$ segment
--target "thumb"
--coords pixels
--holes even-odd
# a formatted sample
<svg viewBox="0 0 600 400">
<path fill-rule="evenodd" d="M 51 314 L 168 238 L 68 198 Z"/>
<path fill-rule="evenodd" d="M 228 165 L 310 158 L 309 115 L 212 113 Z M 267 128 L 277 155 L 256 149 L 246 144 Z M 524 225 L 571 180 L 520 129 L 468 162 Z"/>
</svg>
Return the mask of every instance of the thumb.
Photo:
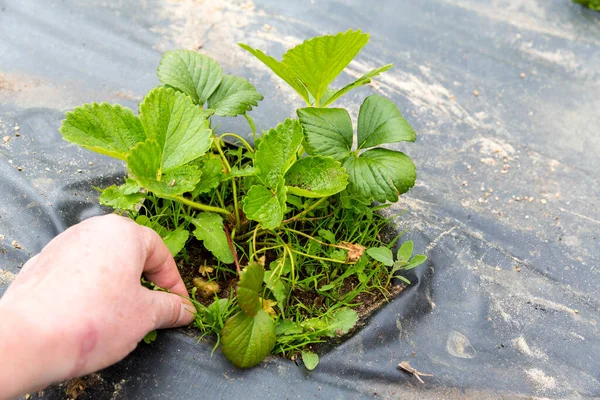
<svg viewBox="0 0 600 400">
<path fill-rule="evenodd" d="M 148 291 L 147 295 L 150 296 L 150 306 L 149 311 L 154 323 L 154 329 L 170 328 L 188 325 L 194 320 L 195 316 L 196 310 L 189 300 L 175 294 L 164 292 L 152 291 Z"/>
</svg>

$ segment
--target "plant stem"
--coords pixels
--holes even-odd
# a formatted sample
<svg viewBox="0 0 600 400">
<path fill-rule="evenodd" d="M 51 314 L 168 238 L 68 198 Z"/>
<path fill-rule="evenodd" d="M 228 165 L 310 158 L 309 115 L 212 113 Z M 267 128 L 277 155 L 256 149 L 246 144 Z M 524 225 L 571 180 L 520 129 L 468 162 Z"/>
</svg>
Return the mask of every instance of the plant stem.
<svg viewBox="0 0 600 400">
<path fill-rule="evenodd" d="M 295 221 L 299 219 L 313 210 L 321 204 L 326 200 L 329 198 L 327 197 L 323 197 L 300 213 L 293 217 L 289 219 L 282 221 L 282 225 L 291 222 Z"/>
<path fill-rule="evenodd" d="M 257 233 L 259 226 L 260 225 L 257 225 L 253 232 L 252 241 L 252 245 L 253 255 L 257 254 L 256 253 L 256 243 Z"/>
<path fill-rule="evenodd" d="M 291 249 L 287 249 L 292 252 L 306 257 L 309 258 L 330 262 L 342 264 L 354 264 L 354 263 L 343 261 L 338 260 L 334 259 L 315 256 L 300 252 L 296 250 Z"/>
<path fill-rule="evenodd" d="M 222 197 L 219 190 L 216 190 L 215 192 L 219 201 L 219 202 L 221 205 L 221 207 L 225 209 L 226 208 Z"/>
<path fill-rule="evenodd" d="M 254 235 L 254 231 L 255 230 L 244 233 L 244 234 L 239 236 L 238 239 L 240 241 L 247 239 L 252 236 Z M 257 235 L 256 237 L 262 236 L 268 232 L 268 230 L 260 230 Z"/>
<path fill-rule="evenodd" d="M 279 241 L 280 239 L 282 243 L 285 251 L 287 251 L 290 258 L 291 268 L 291 288 L 289 289 L 293 290 L 296 282 L 295 277 L 295 264 L 294 259 L 292 254 L 293 250 L 292 251 L 288 244 L 286 244 L 278 235 Z"/>
<path fill-rule="evenodd" d="M 236 224 L 236 228 L 239 230 L 241 226 L 241 223 L 239 209 L 237 194 L 237 188 L 236 183 L 234 178 L 232 181 L 232 185 L 234 204 L 235 214 Z"/>
<path fill-rule="evenodd" d="M 249 125 L 251 129 L 253 137 L 253 141 L 255 144 L 256 138 L 256 126 L 254 121 L 253 118 L 248 115 L 248 113 L 245 113 L 243 114 Z"/>
<path fill-rule="evenodd" d="M 229 211 L 223 208 L 211 206 L 196 202 L 189 200 L 182 196 L 161 195 L 161 197 L 177 201 L 196 209 L 223 214 L 226 215 L 230 215 Z"/>
<path fill-rule="evenodd" d="M 241 269 L 239 265 L 239 261 L 237 255 L 237 253 L 234 246 L 228 229 L 226 225 L 224 225 L 224 228 L 228 243 L 229 246 L 234 258 L 234 260 L 238 274 L 239 275 L 241 275 Z"/>
<path fill-rule="evenodd" d="M 236 224 L 236 228 L 239 232 L 241 225 L 239 211 L 239 207 L 237 195 L 237 188 L 235 178 L 232 181 L 232 186 L 234 205 L 234 213 Z M 216 138 L 214 142 L 215 146 L 217 149 L 226 167 L 228 173 L 232 172 L 231 171 L 231 167 L 220 145 L 220 138 Z"/>
<path fill-rule="evenodd" d="M 307 234 L 300 231 L 289 228 L 282 228 L 283 230 L 297 234 L 303 236 L 320 244 L 326 246 L 348 250 L 347 246 L 340 245 L 323 242 Z"/>
<path fill-rule="evenodd" d="M 221 135 L 220 135 L 219 139 L 223 138 L 224 137 L 233 137 L 239 140 L 246 148 L 249 152 L 253 153 L 255 151 L 254 150 L 250 144 L 244 139 L 240 136 L 236 134 L 232 133 L 225 133 Z"/>
</svg>

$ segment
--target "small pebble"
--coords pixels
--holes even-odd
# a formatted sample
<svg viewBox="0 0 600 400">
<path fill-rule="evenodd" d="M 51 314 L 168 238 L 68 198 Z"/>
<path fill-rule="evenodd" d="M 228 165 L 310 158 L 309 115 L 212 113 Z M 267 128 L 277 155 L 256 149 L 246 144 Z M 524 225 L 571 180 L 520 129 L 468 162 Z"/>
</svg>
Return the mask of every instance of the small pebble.
<svg viewBox="0 0 600 400">
<path fill-rule="evenodd" d="M 3 142 L 6 143 L 8 143 L 10 141 L 11 137 L 9 136 L 4 136 L 3 138 Z"/>
<path fill-rule="evenodd" d="M 478 90 L 474 90 L 473 92 L 474 96 L 477 96 L 475 97 L 479 96 L 479 91 Z"/>
<path fill-rule="evenodd" d="M 12 246 L 16 249 L 22 249 L 22 246 L 15 240 L 14 239 L 11 243 Z"/>
<path fill-rule="evenodd" d="M 519 267 L 517 267 L 515 268 L 516 272 L 520 272 L 521 270 L 521 268 Z"/>
<path fill-rule="evenodd" d="M 534 197 L 530 197 L 528 200 L 528 202 L 532 202 L 536 199 Z"/>
<path fill-rule="evenodd" d="M 83 171 L 81 169 L 77 169 L 77 173 L 82 173 Z"/>
<path fill-rule="evenodd" d="M 526 74 L 525 73 L 521 73 L 520 76 L 521 78 L 525 78 L 526 76 Z"/>
<path fill-rule="evenodd" d="M 23 167 L 22 166 L 18 166 L 17 169 L 18 171 L 22 171 L 23 169 Z"/>
<path fill-rule="evenodd" d="M 539 201 L 543 204 L 547 204 L 547 200 L 546 199 L 542 199 Z"/>
<path fill-rule="evenodd" d="M 498 198 L 500 197 L 496 196 L 495 195 L 494 200 L 498 201 L 500 199 Z"/>
<path fill-rule="evenodd" d="M 18 131 L 19 129 L 20 131 L 20 128 L 17 124 L 14 129 Z"/>
<path fill-rule="evenodd" d="M 16 137 L 20 137 L 20 132 L 18 131 L 16 131 L 15 134 Z"/>
<path fill-rule="evenodd" d="M 468 186 L 468 182 L 467 181 L 463 181 L 462 184 L 462 186 L 466 186 L 464 187 Z"/>
<path fill-rule="evenodd" d="M 90 161 L 89 164 L 91 166 L 93 166 L 93 162 Z"/>
</svg>

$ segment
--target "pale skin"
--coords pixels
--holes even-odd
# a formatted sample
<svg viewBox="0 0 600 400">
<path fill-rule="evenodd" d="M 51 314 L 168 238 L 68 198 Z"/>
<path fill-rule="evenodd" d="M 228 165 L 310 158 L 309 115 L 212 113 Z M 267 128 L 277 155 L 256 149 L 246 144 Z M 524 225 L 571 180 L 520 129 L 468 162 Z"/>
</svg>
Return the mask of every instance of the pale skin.
<svg viewBox="0 0 600 400">
<path fill-rule="evenodd" d="M 131 352 L 150 330 L 187 325 L 193 321 L 195 309 L 187 298 L 187 291 L 171 255 L 159 236 L 155 232 L 128 219 L 114 215 L 91 218 L 70 228 L 53 239 L 42 251 L 27 262 L 0 300 L 0 399 L 10 398 L 41 389 L 51 383 L 91 373 L 118 362 Z M 152 291 L 140 285 L 141 276 L 170 292 Z"/>
</svg>

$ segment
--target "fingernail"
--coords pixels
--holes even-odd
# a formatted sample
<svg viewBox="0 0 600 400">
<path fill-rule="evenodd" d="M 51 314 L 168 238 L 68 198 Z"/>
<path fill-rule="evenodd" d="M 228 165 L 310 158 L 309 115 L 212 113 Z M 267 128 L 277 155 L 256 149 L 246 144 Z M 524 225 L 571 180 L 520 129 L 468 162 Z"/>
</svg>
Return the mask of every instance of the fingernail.
<svg viewBox="0 0 600 400">
<path fill-rule="evenodd" d="M 178 325 L 182 326 L 184 325 L 188 325 L 194 320 L 196 311 L 192 304 L 186 301 L 187 302 L 182 302 L 180 310 L 180 313 L 178 321 Z"/>
</svg>

